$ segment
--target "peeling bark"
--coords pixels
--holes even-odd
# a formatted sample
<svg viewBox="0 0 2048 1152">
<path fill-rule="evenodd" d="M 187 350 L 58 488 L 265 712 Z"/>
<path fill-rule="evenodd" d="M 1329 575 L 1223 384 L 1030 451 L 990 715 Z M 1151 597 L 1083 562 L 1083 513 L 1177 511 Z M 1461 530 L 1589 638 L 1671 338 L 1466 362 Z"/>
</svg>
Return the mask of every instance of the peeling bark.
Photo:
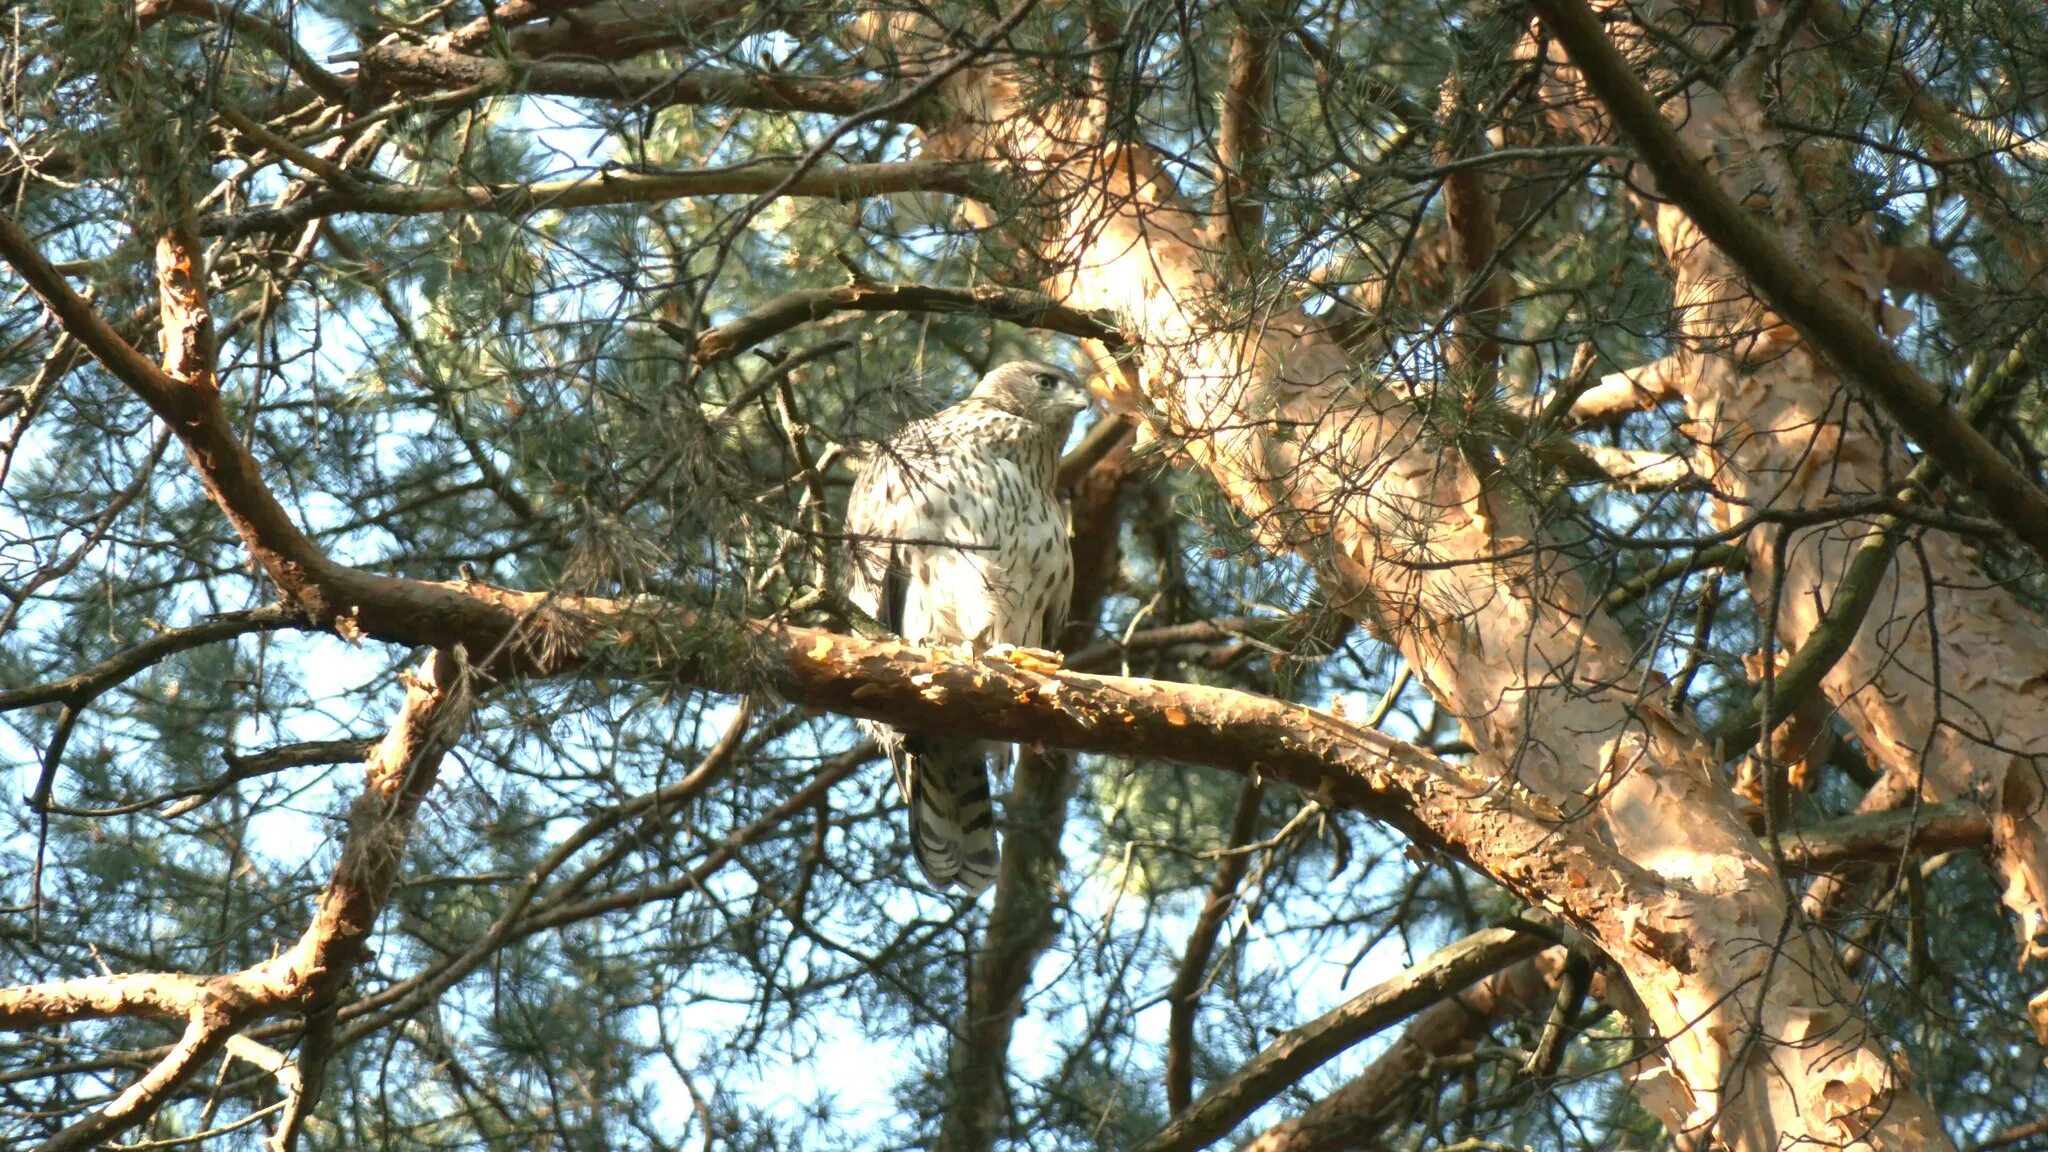
<svg viewBox="0 0 2048 1152">
<path fill-rule="evenodd" d="M 1036 181 L 1045 212 L 1034 233 L 1050 294 L 1074 308 L 1111 311 L 1144 340 L 1141 383 L 1119 397 L 1216 479 L 1272 549 L 1294 551 L 1315 563 L 1342 604 L 1398 646 L 1437 700 L 1462 720 L 1481 776 L 1514 784 L 1642 869 L 1655 892 L 1601 894 L 1615 918 L 1588 931 L 1629 977 L 1665 1041 L 1670 1071 L 1646 1097 L 1676 1132 L 1712 1129 L 1728 1146 L 1748 1152 L 1802 1139 L 1871 1148 L 1946 1147 L 1946 1136 L 1864 1023 L 1834 957 L 1798 925 L 1769 858 L 1729 805 L 1697 730 L 1664 708 L 1632 663 L 1627 640 L 1512 506 L 1483 487 L 1454 450 L 1424 443 L 1420 416 L 1399 398 L 1368 387 L 1355 364 L 1317 322 L 1282 302 L 1232 316 L 1197 214 L 1167 181 L 1158 158 L 1144 147 L 1097 139 L 1085 109 L 1020 100 L 1021 77 L 990 70 L 958 74 L 944 89 L 959 120 L 925 129 L 928 155 L 1008 163 Z M 1529 859 L 1494 874 L 1519 891 L 1560 892 L 1519 873 Z M 933 37 L 902 16 L 873 34 Z"/>
<path fill-rule="evenodd" d="M 1875 762 L 1907 784 L 1896 796 L 1971 801 L 1994 822 L 1993 864 L 2003 882 L 2005 906 L 2015 914 L 2024 959 L 2048 955 L 2048 627 L 1986 574 L 1971 543 L 1951 533 L 1922 532 L 1888 564 L 1868 615 L 1821 688 Z M 1756 301 L 1737 266 L 1677 203 L 1646 204 L 1674 278 L 1686 370 L 1658 374 L 1681 393 L 1719 500 L 1712 509 L 1715 526 L 1726 528 L 1763 509 L 1809 508 L 1893 492 L 1912 466 L 1896 428 L 1881 425 L 1852 395 L 1836 370 Z M 1771 570 L 1780 545 L 1770 532 L 1749 535 L 1751 595 L 1776 617 L 1778 641 L 1796 651 L 1814 637 L 1855 553 L 1877 526 L 1867 519 L 1792 530 L 1782 544 L 1783 571 Z M 1731 197 L 1774 207 L 1782 227 L 1799 223 L 1780 208 L 1802 190 L 1776 181 L 1763 159 L 1783 146 L 1777 131 L 1720 89 L 1695 82 L 1666 117 L 1693 154 L 1716 157 L 1718 183 Z M 1851 220 L 1807 236 L 1837 293 L 1857 303 L 1866 332 L 1881 331 L 1891 265 L 1868 220 Z M 1588 139 L 1605 139 L 1606 125 L 1582 110 L 1566 123 Z M 2048 1004 L 2037 998 L 2032 1010 L 2037 1030 L 2048 1040 Z M 1809 162 L 1805 180 L 1824 185 L 1840 175 Z M 1565 95 L 1578 96 L 1576 77 L 1560 68 L 1555 73 Z M 1721 32 L 1701 30 L 1695 48 L 1710 49 Z M 1829 155 L 1809 145 L 1803 156 Z M 1766 21 L 1783 14 L 1766 6 Z"/>
<path fill-rule="evenodd" d="M 1731 150 L 1719 163 L 1740 173 L 1739 190 L 1727 189 L 1668 120 L 1583 0 L 1532 0 L 1547 33 L 1569 46 L 1551 60 L 1568 55 L 1572 71 L 1562 80 L 1568 94 L 1582 84 L 1632 143 L 1670 205 L 1683 213 L 1687 228 L 1713 244 L 1737 275 L 1716 286 L 1718 297 L 1745 296 L 1745 281 L 1769 311 L 1761 311 L 1739 350 L 1753 361 L 1767 360 L 1798 346 L 1830 367 L 1854 399 L 1866 402 L 1909 429 L 1917 446 L 2020 542 L 2048 561 L 2048 494 L 1949 405 L 1943 393 L 1895 350 L 1882 331 L 1883 305 L 1854 290 L 1868 277 L 1857 265 L 1885 263 L 1870 251 L 1875 239 L 1855 222 L 1826 238 L 1830 263 L 1822 265 L 1820 240 L 1803 199 L 1793 193 L 1806 180 L 1821 181 L 1819 165 L 1793 165 L 1761 109 L 1764 54 L 1797 13 L 1772 9 L 1757 17 L 1710 1 L 1696 13 L 1671 3 L 1653 6 L 1691 29 L 1694 51 L 1733 48 L 1736 61 L 1723 87 L 1700 91 L 1706 103 L 1685 110 L 1685 131 L 1696 134 L 1709 122 L 1708 141 Z M 1742 203 L 1752 198 L 1769 210 L 1768 222 Z"/>
<path fill-rule="evenodd" d="M 1675 1072 L 1652 1102 L 1680 1130 L 1713 1126 L 1728 1145 L 1747 1151 L 1798 1138 L 1869 1147 L 1945 1147 L 1946 1141 L 1863 1027 L 1830 959 L 1790 923 L 1780 880 L 1759 845 L 1723 803 L 1699 736 L 1630 669 L 1630 646 L 1508 505 L 1483 489 L 1454 451 L 1422 443 L 1420 417 L 1398 397 L 1367 393 L 1351 358 L 1306 316 L 1278 304 L 1249 322 L 1218 307 L 1226 299 L 1193 214 L 1144 148 L 1103 144 L 1007 106 L 1003 75 L 962 70 L 948 86 L 967 119 L 931 136 L 934 151 L 1002 159 L 1038 176 L 1058 208 L 1044 234 L 1050 286 L 1071 305 L 1112 309 L 1148 342 L 1143 377 L 1125 398 L 1199 460 L 1277 546 L 1311 558 L 1351 608 L 1397 642 L 1436 697 L 1461 719 L 1479 752 L 1475 769 L 1452 767 L 1371 733 L 1292 705 L 1209 689 L 1058 675 L 988 663 L 942 666 L 902 648 L 766 627 L 753 634 L 781 660 L 768 674 L 796 700 L 920 727 L 1172 758 L 1289 780 L 1336 804 L 1356 806 L 1494 876 L 1525 899 L 1557 910 L 1600 942 L 1628 975 L 1666 1040 Z M 582 663 L 600 637 L 660 654 L 684 681 L 736 683 L 725 654 L 663 645 L 660 606 L 565 599 L 469 584 L 404 581 L 349 568 L 321 554 L 278 506 L 214 397 L 142 361 L 79 301 L 11 224 L 0 219 L 0 248 L 80 339 L 178 431 L 215 500 L 294 608 L 348 636 L 478 642 L 479 662 L 509 670 L 558 672 Z"/>
</svg>

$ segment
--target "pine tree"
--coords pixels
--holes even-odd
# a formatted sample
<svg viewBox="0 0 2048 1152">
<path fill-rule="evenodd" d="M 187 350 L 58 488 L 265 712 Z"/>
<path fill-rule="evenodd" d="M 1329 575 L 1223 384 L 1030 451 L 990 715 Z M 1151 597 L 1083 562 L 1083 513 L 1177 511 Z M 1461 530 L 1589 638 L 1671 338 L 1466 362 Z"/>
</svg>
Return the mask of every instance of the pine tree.
<svg viewBox="0 0 2048 1152">
<path fill-rule="evenodd" d="M 19 1147 L 1115 1149 L 2021 1147 L 2045 1128 L 2048 924 L 2048 483 L 2042 476 L 2044 10 L 2020 0 L 1752 3 L 847 5 L 658 0 L 417 4 L 39 0 L 8 11 L 0 64 L 0 745 L 19 772 L 0 847 L 0 1133 Z M 1022 357 L 1075 364 L 1106 403 L 1062 461 L 1079 577 L 1058 671 L 1033 658 L 964 660 L 897 644 L 842 597 L 846 489 L 874 442 Z M 891 774 L 854 719 L 1022 745 L 999 804 L 1005 848 L 994 894 L 970 903 L 920 883 Z"/>
</svg>

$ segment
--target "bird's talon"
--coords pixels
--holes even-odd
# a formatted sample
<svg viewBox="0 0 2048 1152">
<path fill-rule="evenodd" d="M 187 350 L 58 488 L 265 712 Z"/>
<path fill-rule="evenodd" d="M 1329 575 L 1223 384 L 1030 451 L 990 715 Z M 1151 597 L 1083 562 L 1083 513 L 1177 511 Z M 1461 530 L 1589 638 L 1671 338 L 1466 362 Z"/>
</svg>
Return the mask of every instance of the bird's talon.
<svg viewBox="0 0 2048 1152">
<path fill-rule="evenodd" d="M 1048 674 L 1059 671 L 1063 667 L 1064 657 L 1058 652 L 1041 649 L 1019 647 L 1005 644 L 992 649 L 986 654 L 988 658 L 999 660 L 1025 671 L 1040 674 Z"/>
</svg>

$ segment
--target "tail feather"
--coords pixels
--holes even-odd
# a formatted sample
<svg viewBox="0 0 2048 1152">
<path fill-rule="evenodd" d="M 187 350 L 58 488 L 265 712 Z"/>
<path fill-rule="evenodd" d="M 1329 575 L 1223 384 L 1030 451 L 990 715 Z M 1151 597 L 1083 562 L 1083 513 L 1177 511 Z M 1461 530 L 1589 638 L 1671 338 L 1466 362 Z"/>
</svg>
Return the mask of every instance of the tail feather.
<svg viewBox="0 0 2048 1152">
<path fill-rule="evenodd" d="M 906 740 L 896 763 L 899 787 L 903 790 L 910 814 L 910 831 L 914 858 L 927 879 L 940 890 L 956 884 L 972 898 L 992 885 L 996 875 L 998 848 L 986 750 L 979 741 L 963 742 L 912 739 Z"/>
</svg>

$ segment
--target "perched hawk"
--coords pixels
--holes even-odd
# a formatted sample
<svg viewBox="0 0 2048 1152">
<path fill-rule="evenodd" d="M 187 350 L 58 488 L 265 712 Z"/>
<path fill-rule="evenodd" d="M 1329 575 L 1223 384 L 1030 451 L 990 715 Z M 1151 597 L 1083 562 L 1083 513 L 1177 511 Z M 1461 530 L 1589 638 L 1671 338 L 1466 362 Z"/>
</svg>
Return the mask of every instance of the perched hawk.
<svg viewBox="0 0 2048 1152">
<path fill-rule="evenodd" d="M 883 443 L 853 485 L 846 520 L 850 542 L 849 599 L 912 644 L 1041 647 L 1057 642 L 1074 579 L 1065 511 L 1055 492 L 1056 465 L 1074 416 L 1089 404 L 1089 394 L 1067 370 L 1041 362 L 1011 362 L 989 371 L 965 401 L 911 424 Z M 867 721 L 863 726 L 888 753 L 911 816 L 911 839 L 916 860 L 929 882 L 942 889 L 953 883 L 974 896 L 989 886 L 996 876 L 997 846 L 989 776 L 990 743 L 967 738 L 921 736 Z"/>
</svg>

